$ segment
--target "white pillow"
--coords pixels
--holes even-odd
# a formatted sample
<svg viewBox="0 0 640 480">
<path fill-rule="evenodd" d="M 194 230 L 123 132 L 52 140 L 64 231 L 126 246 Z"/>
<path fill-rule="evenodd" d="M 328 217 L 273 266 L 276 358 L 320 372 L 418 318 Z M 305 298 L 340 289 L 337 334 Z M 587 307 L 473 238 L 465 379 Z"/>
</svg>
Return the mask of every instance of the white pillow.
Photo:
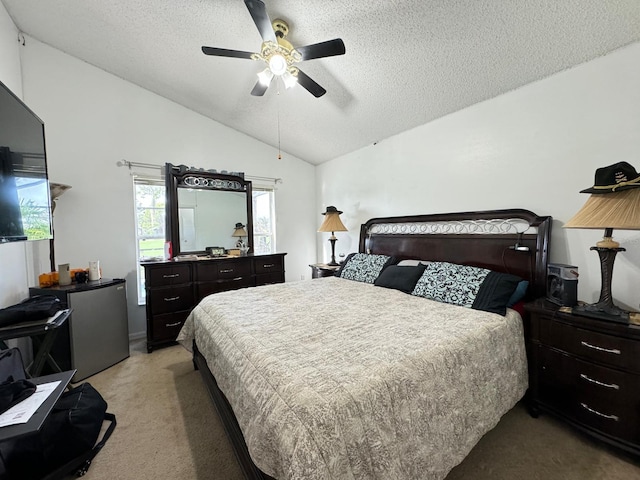
<svg viewBox="0 0 640 480">
<path fill-rule="evenodd" d="M 401 266 L 417 266 L 421 264 L 427 265 L 433 262 L 430 261 L 413 259 L 405 259 L 407 260 L 402 260 L 396 265 Z"/>
</svg>

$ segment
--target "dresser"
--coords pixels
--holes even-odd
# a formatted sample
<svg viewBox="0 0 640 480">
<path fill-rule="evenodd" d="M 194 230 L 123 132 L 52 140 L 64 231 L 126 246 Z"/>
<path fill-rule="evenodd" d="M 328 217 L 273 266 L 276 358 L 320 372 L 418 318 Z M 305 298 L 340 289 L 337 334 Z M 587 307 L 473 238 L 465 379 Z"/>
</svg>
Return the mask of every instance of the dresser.
<svg viewBox="0 0 640 480">
<path fill-rule="evenodd" d="M 550 412 L 586 433 L 635 455 L 640 455 L 640 326 L 601 320 L 561 311 L 559 307 L 543 298 L 525 305 L 525 330 L 529 368 L 530 387 L 528 394 L 528 401 L 532 415 L 536 416 L 541 411 Z"/>
<path fill-rule="evenodd" d="M 275 283 L 281 283 L 285 281 L 284 253 L 263 255 L 251 255 L 244 257 L 226 257 L 185 261 L 142 262 L 145 272 L 147 335 L 147 351 L 152 352 L 154 348 L 175 342 L 177 336 L 191 310 L 203 297 L 220 292 Z"/>
</svg>

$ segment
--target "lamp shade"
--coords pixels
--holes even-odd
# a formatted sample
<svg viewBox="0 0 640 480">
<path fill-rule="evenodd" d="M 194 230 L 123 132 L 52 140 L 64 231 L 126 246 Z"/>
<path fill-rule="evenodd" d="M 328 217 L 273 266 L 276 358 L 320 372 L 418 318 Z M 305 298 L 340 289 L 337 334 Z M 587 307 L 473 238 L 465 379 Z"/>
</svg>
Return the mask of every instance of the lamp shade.
<svg viewBox="0 0 640 480">
<path fill-rule="evenodd" d="M 61 196 L 64 193 L 69 189 L 72 187 L 70 186 L 65 184 L 50 182 L 49 185 L 51 198 L 54 200 Z"/>
<path fill-rule="evenodd" d="M 616 229 L 629 229 L 631 230 L 640 229 L 640 189 L 633 189 L 617 192 L 591 195 L 587 201 L 583 206 L 564 226 L 566 228 L 574 228 L 597 229 L 609 228 Z"/>
<path fill-rule="evenodd" d="M 318 232 L 329 232 L 344 231 L 348 231 L 342 222 L 340 218 L 341 211 L 339 211 L 333 206 L 329 206 L 324 214 L 325 218 L 321 226 L 319 227 Z"/>
<path fill-rule="evenodd" d="M 248 236 L 248 235 L 242 223 L 236 223 L 234 232 L 232 233 L 232 237 L 241 237 Z"/>
</svg>

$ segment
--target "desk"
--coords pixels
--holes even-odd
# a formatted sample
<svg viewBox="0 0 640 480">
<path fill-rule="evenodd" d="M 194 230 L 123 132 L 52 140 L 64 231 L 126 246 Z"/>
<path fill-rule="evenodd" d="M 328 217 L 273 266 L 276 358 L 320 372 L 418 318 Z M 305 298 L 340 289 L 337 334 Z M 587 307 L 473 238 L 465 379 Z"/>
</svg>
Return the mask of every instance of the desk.
<svg viewBox="0 0 640 480">
<path fill-rule="evenodd" d="M 70 371 L 62 372 L 35 378 L 29 380 L 37 385 L 56 381 L 60 381 L 60 383 L 33 415 L 27 423 L 0 427 L 0 442 L 11 439 L 14 440 L 19 437 L 35 433 L 40 430 L 45 420 L 50 413 L 54 405 L 68 385 L 72 377 L 75 373 L 75 369 Z"/>
<path fill-rule="evenodd" d="M 32 337 L 35 354 L 33 362 L 24 369 L 30 377 L 37 377 L 41 372 L 46 360 L 56 372 L 61 372 L 61 369 L 51 356 L 50 351 L 60 326 L 63 325 L 70 316 L 71 310 L 67 309 L 62 311 L 51 323 L 45 319 L 35 322 L 25 322 L 1 328 L 0 329 L 0 344 L 6 349 L 5 340 L 26 337 Z"/>
</svg>

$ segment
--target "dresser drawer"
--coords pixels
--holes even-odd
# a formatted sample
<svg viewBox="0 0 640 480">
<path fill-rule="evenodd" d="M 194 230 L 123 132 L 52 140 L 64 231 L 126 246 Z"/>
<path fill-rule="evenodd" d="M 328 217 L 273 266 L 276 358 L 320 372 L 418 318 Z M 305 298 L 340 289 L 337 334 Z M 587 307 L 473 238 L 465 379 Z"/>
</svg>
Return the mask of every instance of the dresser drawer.
<svg viewBox="0 0 640 480">
<path fill-rule="evenodd" d="M 233 279 L 223 281 L 211 282 L 203 282 L 197 284 L 197 295 L 198 301 L 211 294 L 226 291 L 234 290 L 242 288 L 254 286 L 253 279 L 250 275 L 245 277 L 237 277 Z"/>
<path fill-rule="evenodd" d="M 232 280 L 241 277 L 251 277 L 251 263 L 248 257 L 245 259 L 235 259 L 232 261 L 219 260 L 221 261 L 208 262 L 196 265 L 197 272 L 196 279 L 201 282 L 224 280 Z"/>
<path fill-rule="evenodd" d="M 265 285 L 269 284 L 282 283 L 285 281 L 284 276 L 284 272 L 274 272 L 272 273 L 263 274 L 259 275 L 256 275 L 256 286 Z"/>
<path fill-rule="evenodd" d="M 640 341 L 628 338 L 623 338 L 607 334 L 575 327 L 546 317 L 541 317 L 539 327 L 539 342 L 599 363 L 626 369 L 640 373 Z"/>
<path fill-rule="evenodd" d="M 282 256 L 276 256 L 272 257 L 263 257 L 255 258 L 254 261 L 255 274 L 259 275 L 264 274 L 268 274 L 280 272 L 284 272 L 284 261 Z"/>
<path fill-rule="evenodd" d="M 151 311 L 152 316 L 184 310 L 190 310 L 194 305 L 194 299 L 192 285 L 186 285 L 184 286 L 161 289 L 153 289 L 149 291 L 151 294 L 147 301 L 150 301 Z"/>
<path fill-rule="evenodd" d="M 191 270 L 190 265 L 186 264 L 180 265 L 169 265 L 157 267 L 144 267 L 149 269 L 146 276 L 147 288 L 152 287 L 167 286 L 187 283 L 191 282 Z"/>
<path fill-rule="evenodd" d="M 152 321 L 153 335 L 154 340 L 158 341 L 169 340 L 175 340 L 190 312 L 187 311 L 173 313 L 154 316 Z"/>
</svg>

